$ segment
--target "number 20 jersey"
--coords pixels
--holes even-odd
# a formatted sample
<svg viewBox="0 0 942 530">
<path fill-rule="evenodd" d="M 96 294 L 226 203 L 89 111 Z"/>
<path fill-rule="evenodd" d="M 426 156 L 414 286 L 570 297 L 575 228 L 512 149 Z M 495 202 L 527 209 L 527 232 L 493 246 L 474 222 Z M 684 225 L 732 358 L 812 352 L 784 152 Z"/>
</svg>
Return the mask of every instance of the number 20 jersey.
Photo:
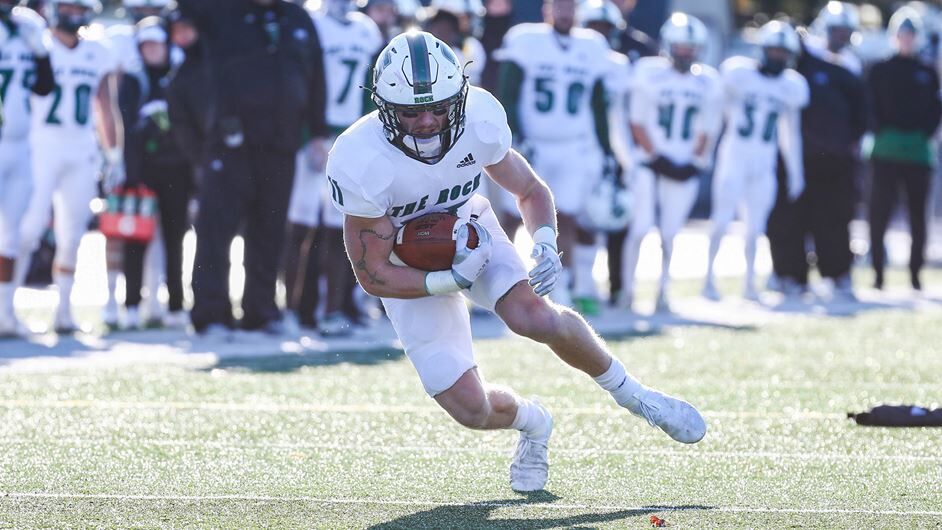
<svg viewBox="0 0 942 530">
<path fill-rule="evenodd" d="M 367 74 L 375 57 L 383 45 L 381 33 L 373 21 L 361 13 L 354 12 L 349 14 L 345 22 L 323 13 L 317 13 L 313 17 L 323 52 L 325 75 L 327 86 L 327 100 L 326 119 L 329 126 L 336 128 L 345 128 L 359 119 L 364 113 L 363 103 L 364 97 L 363 91 L 360 87 L 365 84 Z"/>
<path fill-rule="evenodd" d="M 103 44 L 96 41 L 80 39 L 77 46 L 71 49 L 47 33 L 51 61 L 56 83 L 53 92 L 46 96 L 31 95 L 32 124 L 31 137 L 34 141 L 47 142 L 78 149 L 97 149 L 94 124 L 93 104 L 103 77 L 117 69 L 116 60 Z"/>
<path fill-rule="evenodd" d="M 595 136 L 594 121 L 590 103 L 593 89 L 597 81 L 604 79 L 612 67 L 609 57 L 610 49 L 603 37 L 595 31 L 574 27 L 569 36 L 561 35 L 546 23 L 517 25 L 509 31 L 497 56 L 500 60 L 514 63 L 523 70 L 523 83 L 518 104 L 518 120 L 525 138 L 538 142 L 542 140 L 553 141 L 577 140 Z"/>
<path fill-rule="evenodd" d="M 644 57 L 636 62 L 631 84 L 630 123 L 644 128 L 652 143 L 655 153 L 666 156 L 678 163 L 694 162 L 696 145 L 701 135 L 711 136 L 717 134 L 721 124 L 722 112 L 722 90 L 719 75 L 713 67 L 697 63 L 686 73 L 679 72 L 668 59 L 661 57 Z"/>
</svg>

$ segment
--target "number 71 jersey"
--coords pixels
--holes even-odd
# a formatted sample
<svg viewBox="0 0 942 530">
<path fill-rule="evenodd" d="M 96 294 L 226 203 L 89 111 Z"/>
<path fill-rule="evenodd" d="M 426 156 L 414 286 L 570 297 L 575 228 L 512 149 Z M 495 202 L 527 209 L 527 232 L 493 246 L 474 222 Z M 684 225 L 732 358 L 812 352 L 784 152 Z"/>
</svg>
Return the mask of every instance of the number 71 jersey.
<svg viewBox="0 0 942 530">
<path fill-rule="evenodd" d="M 94 126 L 93 103 L 102 80 L 110 73 L 118 69 L 116 60 L 104 45 L 94 40 L 79 39 L 77 47 L 70 49 L 47 33 L 51 61 L 56 83 L 53 92 L 46 96 L 31 95 L 30 102 L 32 117 L 31 137 L 34 141 L 59 143 L 59 145 L 95 149 L 97 145 Z"/>
<path fill-rule="evenodd" d="M 683 73 L 674 68 L 670 61 L 662 57 L 645 57 L 637 61 L 631 83 L 630 110 L 630 120 L 632 124 L 642 127 L 647 133 L 657 154 L 664 155 L 679 163 L 690 163 L 694 161 L 698 138 L 703 135 L 713 137 L 718 133 L 722 118 L 722 87 L 718 73 L 710 66 L 698 63 L 693 65 L 689 72 Z"/>
</svg>

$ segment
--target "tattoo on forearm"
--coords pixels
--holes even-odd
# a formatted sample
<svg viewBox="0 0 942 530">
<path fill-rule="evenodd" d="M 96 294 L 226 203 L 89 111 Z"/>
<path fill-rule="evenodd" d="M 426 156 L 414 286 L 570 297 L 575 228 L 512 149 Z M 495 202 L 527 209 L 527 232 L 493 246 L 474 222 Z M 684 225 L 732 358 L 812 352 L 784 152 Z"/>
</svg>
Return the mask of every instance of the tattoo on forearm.
<svg viewBox="0 0 942 530">
<path fill-rule="evenodd" d="M 360 256 L 354 264 L 355 268 L 363 272 L 372 285 L 386 285 L 385 281 L 379 277 L 377 272 L 370 269 L 366 261 L 367 247 L 367 237 L 374 237 L 383 241 L 389 241 L 394 237 L 395 231 L 389 234 L 381 234 L 373 229 L 364 229 L 359 232 L 358 236 L 361 248 Z"/>
</svg>

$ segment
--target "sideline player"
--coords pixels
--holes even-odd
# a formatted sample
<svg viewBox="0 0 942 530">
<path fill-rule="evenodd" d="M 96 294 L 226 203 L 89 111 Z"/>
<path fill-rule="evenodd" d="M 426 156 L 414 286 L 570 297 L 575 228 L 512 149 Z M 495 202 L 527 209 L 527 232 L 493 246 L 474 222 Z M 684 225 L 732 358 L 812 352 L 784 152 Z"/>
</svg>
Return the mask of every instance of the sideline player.
<svg viewBox="0 0 942 530">
<path fill-rule="evenodd" d="M 741 206 L 744 217 L 746 270 L 743 297 L 752 300 L 759 298 L 755 289 L 755 262 L 757 239 L 764 232 L 777 192 L 777 154 L 780 147 L 788 178 L 788 197 L 793 202 L 804 190 L 804 181 L 800 118 L 802 109 L 809 101 L 809 91 L 806 79 L 788 66 L 800 51 L 799 36 L 789 24 L 772 20 L 759 29 L 758 40 L 763 53 L 759 62 L 743 57 L 730 58 L 720 67 L 725 97 L 726 132 L 721 140 L 712 190 L 712 226 L 707 273 L 702 296 L 712 300 L 720 299 L 714 280 L 714 263 L 727 227 Z"/>
<path fill-rule="evenodd" d="M 604 79 L 612 67 L 609 58 L 610 48 L 606 40 L 595 31 L 574 27 L 576 8 L 574 0 L 548 0 L 544 5 L 544 23 L 517 25 L 509 31 L 497 56 L 504 63 L 501 70 L 499 92 L 508 114 L 516 143 L 554 193 L 559 211 L 560 246 L 564 266 L 559 289 L 554 291 L 554 300 L 564 305 L 572 305 L 570 288 L 592 284 L 592 266 L 595 260 L 594 234 L 580 228 L 575 219 L 583 212 L 589 193 L 602 174 L 604 156 L 610 153 Z M 504 204 L 512 215 L 518 214 L 511 204 Z"/>
<path fill-rule="evenodd" d="M 661 29 L 661 41 L 669 57 L 648 57 L 639 59 L 635 64 L 630 101 L 631 129 L 640 163 L 632 177 L 633 217 L 626 250 L 624 286 L 620 304 L 631 310 L 634 298 L 635 276 L 642 241 L 655 223 L 655 214 L 662 242 L 662 267 L 656 304 L 656 312 L 670 311 L 668 292 L 674 238 L 683 227 L 697 198 L 699 183 L 698 176 L 706 165 L 721 121 L 722 92 L 717 72 L 712 67 L 696 62 L 707 40 L 707 29 L 697 18 L 681 13 L 673 13 Z"/>
<path fill-rule="evenodd" d="M 289 229 L 285 277 L 289 306 L 303 327 L 316 328 L 325 336 L 345 335 L 352 332 L 354 277 L 347 265 L 343 248 L 342 215 L 328 204 L 328 184 L 324 176 L 324 160 L 311 160 L 309 148 L 300 151 L 288 213 Z M 371 104 L 367 93 L 357 87 L 367 84 L 371 64 L 384 44 L 379 29 L 370 18 L 356 11 L 352 0 L 327 0 L 325 10 L 312 15 L 321 44 L 327 87 L 326 117 L 330 132 L 325 149 L 329 149 L 333 139 L 367 112 Z M 315 316 L 319 300 L 321 273 L 326 279 L 325 316 L 318 322 Z"/>
<path fill-rule="evenodd" d="M 639 384 L 609 352 L 604 343 L 576 312 L 543 299 L 555 287 L 560 271 L 554 201 L 549 189 L 520 154 L 510 148 L 511 134 L 503 108 L 487 91 L 470 86 L 451 48 L 425 32 L 410 32 L 395 37 L 381 53 L 374 69 L 374 101 L 379 109 L 360 120 L 338 138 L 329 156 L 327 170 L 334 205 L 345 214 L 344 235 L 348 254 L 361 285 L 371 294 L 380 297 L 395 329 L 428 394 L 460 424 L 473 429 L 517 429 L 521 433 L 510 471 L 512 489 L 531 492 L 545 487 L 548 469 L 547 446 L 553 422 L 545 406 L 484 382 L 476 367 L 466 298 L 494 312 L 516 333 L 548 345 L 564 362 L 588 374 L 622 406 L 662 429 L 678 442 L 695 443 L 705 435 L 706 424 L 693 406 Z M 480 238 L 474 251 L 467 248 L 468 228 L 458 230 L 456 255 L 452 269 L 431 273 L 395 264 L 391 254 L 397 228 L 409 220 L 433 211 L 449 211 L 471 220 Z M 515 196 L 525 225 L 535 241 L 532 254 L 537 263 L 529 274 L 486 199 L 477 194 L 482 178 L 488 178 Z"/>
<path fill-rule="evenodd" d="M 79 245 L 91 217 L 89 202 L 97 196 L 97 176 L 102 163 L 95 131 L 97 125 L 107 160 L 107 174 L 122 170 L 120 139 L 122 128 L 116 100 L 116 62 L 106 48 L 98 42 L 84 38 L 79 32 L 100 8 L 97 0 L 53 0 L 46 5 L 47 17 L 52 28 L 50 55 L 56 80 L 55 90 L 46 97 L 31 97 L 32 121 L 31 137 L 34 189 L 21 230 L 23 255 L 35 248 L 49 221 L 50 209 L 55 209 L 54 230 L 57 246 L 53 274 L 59 293 L 59 304 L 55 315 L 54 328 L 58 333 L 69 333 L 77 329 L 72 316 L 70 302 Z M 21 285 L 27 270 L 18 266 L 16 281 Z"/>
<path fill-rule="evenodd" d="M 30 255 L 20 253 L 20 224 L 31 194 L 32 182 L 29 136 L 30 122 L 28 101 L 30 93 L 42 96 L 51 93 L 55 82 L 44 36 L 46 24 L 39 14 L 28 8 L 17 6 L 18 0 L 0 0 L 0 31 L 7 33 L 8 37 L 0 49 L 0 100 L 2 104 L 2 124 L 0 128 L 0 337 L 23 335 L 26 331 L 15 317 L 14 304 L 15 284 L 13 280 L 14 269 L 18 258 L 28 266 Z"/>
</svg>

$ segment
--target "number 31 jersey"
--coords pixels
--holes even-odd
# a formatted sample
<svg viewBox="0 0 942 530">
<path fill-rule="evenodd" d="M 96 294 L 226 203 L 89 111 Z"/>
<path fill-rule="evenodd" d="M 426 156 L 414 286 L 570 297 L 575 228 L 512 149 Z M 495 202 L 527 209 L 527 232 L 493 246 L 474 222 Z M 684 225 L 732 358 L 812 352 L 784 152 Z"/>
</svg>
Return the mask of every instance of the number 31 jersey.
<svg viewBox="0 0 942 530">
<path fill-rule="evenodd" d="M 675 69 L 670 61 L 662 57 L 644 57 L 636 62 L 631 84 L 630 119 L 632 124 L 643 127 L 650 139 L 657 154 L 664 155 L 679 163 L 694 162 L 697 140 L 701 135 L 714 136 L 720 128 L 722 115 L 722 89 L 718 73 L 712 67 L 698 63 L 693 65 L 689 72 L 682 73 Z"/>
<path fill-rule="evenodd" d="M 58 143 L 63 146 L 74 146 L 79 149 L 97 149 L 97 143 L 94 126 L 93 103 L 103 78 L 118 68 L 116 61 L 104 45 L 96 41 L 80 39 L 77 46 L 71 49 L 47 33 L 51 61 L 56 83 L 53 92 L 46 96 L 31 95 L 32 125 L 31 136 L 34 141 Z"/>
<path fill-rule="evenodd" d="M 596 83 L 605 77 L 612 67 L 609 60 L 610 48 L 602 36 L 594 31 L 581 28 L 573 28 L 570 35 L 561 35 L 547 24 L 520 24 L 509 31 L 497 56 L 500 60 L 514 63 L 523 70 L 523 80 L 518 107 L 518 120 L 525 138 L 537 141 L 544 140 L 555 141 L 576 140 L 595 136 L 594 120 L 590 103 L 593 89 Z"/>
<path fill-rule="evenodd" d="M 313 17 L 324 56 L 324 67 L 327 86 L 327 98 L 326 121 L 333 128 L 343 129 L 355 122 L 364 114 L 364 91 L 360 87 L 366 83 L 367 74 L 375 57 L 383 46 L 381 33 L 375 23 L 369 18 L 361 13 L 354 12 L 349 14 L 345 22 L 323 13 L 317 13 Z"/>
</svg>

